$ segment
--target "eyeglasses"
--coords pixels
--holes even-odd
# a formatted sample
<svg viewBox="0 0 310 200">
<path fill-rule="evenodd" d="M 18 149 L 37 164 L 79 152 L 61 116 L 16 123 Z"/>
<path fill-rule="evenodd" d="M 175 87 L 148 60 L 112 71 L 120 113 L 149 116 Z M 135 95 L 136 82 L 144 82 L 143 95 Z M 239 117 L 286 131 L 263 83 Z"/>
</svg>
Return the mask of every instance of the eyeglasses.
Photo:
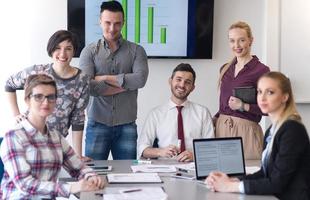
<svg viewBox="0 0 310 200">
<path fill-rule="evenodd" d="M 42 94 L 32 94 L 28 96 L 35 98 L 33 99 L 38 102 L 43 102 L 46 98 L 49 103 L 53 103 L 55 102 L 57 98 L 56 94 L 51 94 L 46 96 Z"/>
</svg>

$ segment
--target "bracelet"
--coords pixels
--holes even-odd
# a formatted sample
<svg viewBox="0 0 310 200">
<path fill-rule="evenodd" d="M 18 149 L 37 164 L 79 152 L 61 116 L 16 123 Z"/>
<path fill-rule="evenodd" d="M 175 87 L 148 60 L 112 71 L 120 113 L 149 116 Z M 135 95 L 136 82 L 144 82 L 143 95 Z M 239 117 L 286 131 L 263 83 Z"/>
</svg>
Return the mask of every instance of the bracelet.
<svg viewBox="0 0 310 200">
<path fill-rule="evenodd" d="M 241 106 L 238 110 L 242 112 L 246 111 L 245 110 L 244 107 L 244 103 L 245 102 L 241 101 Z"/>
</svg>

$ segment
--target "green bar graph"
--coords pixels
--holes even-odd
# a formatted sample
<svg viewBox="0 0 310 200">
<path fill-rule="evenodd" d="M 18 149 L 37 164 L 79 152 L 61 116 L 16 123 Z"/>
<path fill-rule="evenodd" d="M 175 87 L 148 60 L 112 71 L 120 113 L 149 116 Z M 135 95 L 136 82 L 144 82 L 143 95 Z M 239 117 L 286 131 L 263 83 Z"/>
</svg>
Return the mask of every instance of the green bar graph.
<svg viewBox="0 0 310 200">
<path fill-rule="evenodd" d="M 140 23 L 141 7 L 141 0 L 135 0 L 135 35 L 134 33 L 135 37 L 135 43 L 140 43 Z"/>
<path fill-rule="evenodd" d="M 122 0 L 122 5 L 124 12 L 124 24 L 122 30 L 122 35 L 124 39 L 127 39 L 127 24 L 128 18 L 127 20 L 128 6 L 128 1 L 126 0 Z"/>
<path fill-rule="evenodd" d="M 160 43 L 165 44 L 166 44 L 166 27 L 161 27 L 160 32 Z"/>
<path fill-rule="evenodd" d="M 148 42 L 149 43 L 153 43 L 153 31 L 154 15 L 154 7 L 148 7 L 148 40 L 147 38 Z"/>
</svg>

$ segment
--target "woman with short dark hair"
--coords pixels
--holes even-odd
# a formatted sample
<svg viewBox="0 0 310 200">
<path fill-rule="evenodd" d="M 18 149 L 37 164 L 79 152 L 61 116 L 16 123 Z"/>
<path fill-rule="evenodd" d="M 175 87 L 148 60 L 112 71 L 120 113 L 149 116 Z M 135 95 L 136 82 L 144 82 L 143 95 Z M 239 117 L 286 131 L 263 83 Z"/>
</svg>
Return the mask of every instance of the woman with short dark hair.
<svg viewBox="0 0 310 200">
<path fill-rule="evenodd" d="M 52 35 L 48 41 L 47 48 L 48 55 L 53 59 L 53 63 L 50 64 L 36 65 L 29 67 L 9 77 L 6 83 L 5 88 L 9 98 L 10 105 L 17 122 L 21 121 L 23 117 L 27 117 L 27 113 L 21 113 L 17 103 L 16 90 L 23 89 L 28 76 L 34 74 L 46 74 L 52 76 L 57 84 L 58 92 L 58 97 L 56 103 L 56 108 L 53 114 L 48 118 L 47 123 L 49 129 L 57 131 L 66 138 L 69 129 L 71 126 L 72 132 L 72 136 L 73 146 L 79 156 L 86 161 L 91 159 L 82 156 L 82 143 L 85 115 L 84 111 L 89 101 L 89 77 L 79 69 L 70 65 L 72 59 L 77 48 L 77 41 L 75 37 L 71 32 L 64 30 L 59 30 Z"/>
</svg>

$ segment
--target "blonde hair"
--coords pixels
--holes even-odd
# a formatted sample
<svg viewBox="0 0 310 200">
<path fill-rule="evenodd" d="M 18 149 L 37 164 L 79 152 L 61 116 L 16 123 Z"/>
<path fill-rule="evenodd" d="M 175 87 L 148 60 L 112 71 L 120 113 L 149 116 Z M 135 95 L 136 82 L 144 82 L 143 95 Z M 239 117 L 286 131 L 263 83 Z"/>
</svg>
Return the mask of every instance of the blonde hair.
<svg viewBox="0 0 310 200">
<path fill-rule="evenodd" d="M 294 98 L 290 81 L 285 75 L 280 72 L 271 71 L 263 75 L 259 78 L 258 82 L 262 80 L 261 79 L 265 78 L 269 78 L 277 82 L 280 89 L 283 94 L 287 94 L 288 96 L 283 113 L 281 115 L 276 127 L 280 127 L 283 122 L 287 120 L 293 120 L 297 121 L 301 123 L 301 117 L 298 112 L 296 106 Z"/>
<path fill-rule="evenodd" d="M 242 29 L 246 31 L 247 35 L 250 39 L 254 39 L 253 38 L 252 32 L 250 27 L 247 23 L 242 21 L 239 21 L 234 23 L 229 27 L 228 31 L 238 28 Z M 234 58 L 227 63 L 222 66 L 220 70 L 220 75 L 218 81 L 218 88 L 220 88 L 222 79 L 224 75 L 234 61 L 236 59 Z"/>
</svg>

